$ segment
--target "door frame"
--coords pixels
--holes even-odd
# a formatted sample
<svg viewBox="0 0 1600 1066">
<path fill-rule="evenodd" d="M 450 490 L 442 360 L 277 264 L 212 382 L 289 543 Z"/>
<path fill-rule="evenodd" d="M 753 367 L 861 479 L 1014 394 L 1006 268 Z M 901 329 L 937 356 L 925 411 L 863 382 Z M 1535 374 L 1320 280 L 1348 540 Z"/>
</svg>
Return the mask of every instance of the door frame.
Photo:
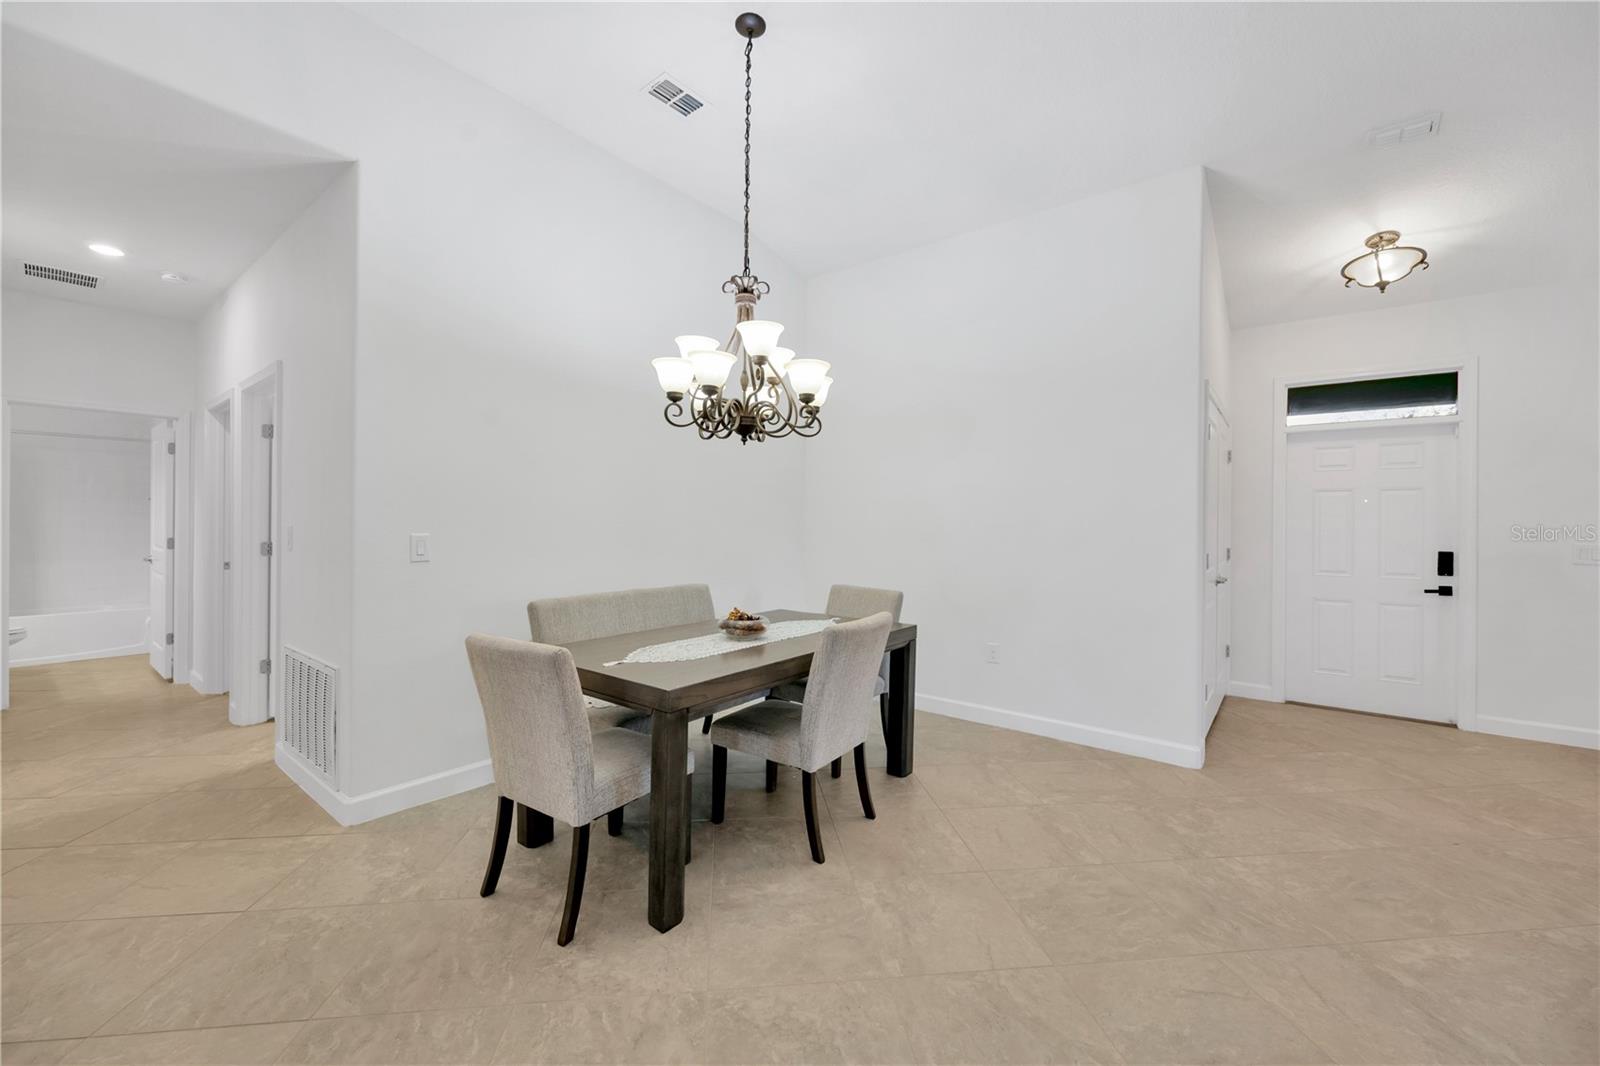
<svg viewBox="0 0 1600 1066">
<path fill-rule="evenodd" d="M 222 570 L 222 562 L 231 560 L 234 547 L 231 541 L 233 510 L 233 454 L 223 446 L 237 418 L 234 388 L 229 388 L 203 405 L 197 435 L 202 457 L 196 476 L 197 501 L 195 519 L 196 608 L 202 612 L 203 623 L 197 620 L 194 661 L 190 684 L 205 694 L 231 693 L 232 647 L 227 635 L 231 618 L 223 615 L 231 611 L 229 591 L 233 574 Z M 230 430 L 223 431 L 218 415 L 224 411 Z"/>
<path fill-rule="evenodd" d="M 1209 426 L 1213 409 L 1225 430 L 1227 446 L 1219 455 L 1217 479 L 1218 550 L 1223 556 L 1217 560 L 1216 571 L 1222 573 L 1226 564 L 1225 583 L 1231 583 L 1233 568 L 1231 563 L 1232 515 L 1232 484 L 1231 453 L 1233 444 L 1231 420 L 1208 380 L 1205 387 L 1202 414 L 1202 484 L 1201 513 L 1204 524 L 1206 502 L 1205 495 L 1209 490 L 1204 453 L 1211 443 L 1203 431 Z M 1219 603 L 1225 594 L 1229 603 L 1225 619 L 1218 614 L 1216 640 L 1225 646 L 1218 659 L 1229 659 L 1228 677 L 1231 684 L 1231 632 L 1233 617 L 1232 587 L 1228 587 L 1225 593 L 1219 587 L 1215 594 Z M 1202 698 L 1202 744 L 1228 692 L 1228 684 L 1221 684 L 1209 700 Z M 1205 591 L 1202 586 L 1201 599 L 1202 670 L 1205 659 L 1205 624 L 1204 613 Z M 1206 530 L 1201 528 L 1201 554 L 1205 552 Z M 1215 676 L 1201 679 L 1204 687 L 1215 680 Z M 1202 560 L 1201 579 L 1204 583 L 1206 570 Z M 1221 492 L 1224 485 L 1228 487 L 1227 493 Z"/>
<path fill-rule="evenodd" d="M 1338 432 L 1341 428 L 1369 430 L 1382 423 L 1366 422 L 1290 427 L 1286 423 L 1287 391 L 1292 387 L 1432 373 L 1458 373 L 1458 415 L 1405 419 L 1403 424 L 1455 424 L 1457 437 L 1456 534 L 1456 645 L 1455 724 L 1461 730 L 1476 731 L 1476 608 L 1478 585 L 1478 554 L 1477 360 L 1471 357 L 1451 362 L 1399 363 L 1359 370 L 1291 375 L 1274 378 L 1272 406 L 1273 444 L 1272 485 L 1271 700 L 1285 701 L 1287 586 L 1286 563 L 1287 490 L 1287 453 L 1290 434 L 1308 432 Z"/>
<path fill-rule="evenodd" d="M 232 557 L 230 610 L 233 616 L 230 632 L 233 658 L 230 673 L 230 720 L 237 724 L 254 724 L 278 717 L 281 683 L 281 656 L 282 575 L 285 551 L 281 502 L 283 385 L 280 362 L 275 362 L 235 385 L 232 426 Z M 269 513 L 266 525 L 274 551 L 270 558 L 262 556 L 253 534 L 252 509 L 265 496 Z M 263 645 L 271 664 L 265 704 L 259 702 L 257 685 L 251 684 L 249 699 L 242 698 L 242 680 L 256 678 Z M 270 458 L 270 480 L 263 495 L 255 464 L 265 448 Z M 266 604 L 258 604 L 252 591 L 265 574 Z M 254 428 L 267 419 L 275 427 L 272 438 L 263 438 Z M 265 607 L 265 619 L 256 607 Z"/>
<path fill-rule="evenodd" d="M 139 416 L 170 421 L 173 426 L 175 449 L 174 529 L 173 624 L 173 682 L 188 683 L 192 654 L 192 606 L 194 486 L 191 474 L 192 417 L 190 412 L 155 411 L 91 403 L 8 395 L 0 403 L 0 496 L 0 621 L 8 631 L 10 620 L 10 546 L 11 542 L 10 469 L 12 446 L 11 405 L 17 404 Z M 0 644 L 0 710 L 10 706 L 9 672 L 12 665 L 8 642 Z"/>
</svg>

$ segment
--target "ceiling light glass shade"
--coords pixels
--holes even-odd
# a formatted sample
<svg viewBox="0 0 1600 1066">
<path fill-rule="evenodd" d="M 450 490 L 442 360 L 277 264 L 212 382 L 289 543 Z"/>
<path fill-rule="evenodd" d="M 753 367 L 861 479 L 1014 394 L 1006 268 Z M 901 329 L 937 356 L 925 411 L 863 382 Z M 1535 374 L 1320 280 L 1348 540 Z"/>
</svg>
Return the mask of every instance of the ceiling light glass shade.
<svg viewBox="0 0 1600 1066">
<path fill-rule="evenodd" d="M 125 255 L 124 251 L 117 247 L 103 243 L 91 242 L 86 246 L 92 251 L 104 256 L 113 257 L 122 257 Z"/>
<path fill-rule="evenodd" d="M 694 335 L 683 335 L 675 338 L 675 343 L 678 347 L 680 356 L 687 359 L 696 351 L 710 351 L 719 350 L 720 342 L 710 337 Z"/>
<path fill-rule="evenodd" d="M 1374 287 L 1383 293 L 1390 284 L 1403 279 L 1419 267 L 1428 269 L 1427 252 L 1419 247 L 1397 246 L 1400 235 L 1398 231 L 1383 231 L 1369 237 L 1365 243 L 1370 251 L 1347 262 L 1341 270 L 1347 288 L 1352 284 L 1364 287 Z"/>
<path fill-rule="evenodd" d="M 776 346 L 778 339 L 784 328 L 779 322 L 762 320 L 752 320 L 737 323 L 736 328 L 746 350 L 753 356 L 767 357 Z"/>
<path fill-rule="evenodd" d="M 718 350 L 693 352 L 689 357 L 693 367 L 695 380 L 701 385 L 722 389 L 736 360 L 732 354 Z"/>
<path fill-rule="evenodd" d="M 815 406 L 821 407 L 825 402 L 833 381 L 831 376 L 825 378 L 817 391 L 813 402 Z"/>
<path fill-rule="evenodd" d="M 780 375 L 784 373 L 789 362 L 795 358 L 796 354 L 794 349 L 783 347 L 773 347 L 766 357 L 776 373 Z"/>
<path fill-rule="evenodd" d="M 788 376 L 791 386 L 797 395 L 815 395 L 821 389 L 831 367 L 830 362 L 809 358 L 793 359 L 788 366 Z"/>
<path fill-rule="evenodd" d="M 660 357 L 652 360 L 661 388 L 668 393 L 682 394 L 689 391 L 695 376 L 694 364 L 688 359 L 679 357 Z"/>
</svg>

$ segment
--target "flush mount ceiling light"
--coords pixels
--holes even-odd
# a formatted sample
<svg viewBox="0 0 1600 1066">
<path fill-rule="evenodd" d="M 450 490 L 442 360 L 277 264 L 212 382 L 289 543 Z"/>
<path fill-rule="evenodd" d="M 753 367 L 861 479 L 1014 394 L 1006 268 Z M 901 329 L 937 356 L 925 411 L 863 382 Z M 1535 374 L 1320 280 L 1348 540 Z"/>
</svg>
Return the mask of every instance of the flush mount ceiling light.
<svg viewBox="0 0 1600 1066">
<path fill-rule="evenodd" d="M 97 242 L 88 242 L 87 247 L 98 254 L 109 257 L 122 257 L 125 255 L 124 251 L 117 247 L 107 243 Z"/>
<path fill-rule="evenodd" d="M 1428 269 L 1427 252 L 1419 247 L 1396 246 L 1401 234 L 1396 231 L 1382 231 L 1366 238 L 1365 245 L 1370 251 L 1347 262 L 1341 270 L 1347 288 L 1353 284 L 1363 287 L 1376 287 L 1382 294 L 1390 284 L 1403 279 L 1417 268 Z"/>
<path fill-rule="evenodd" d="M 795 357 L 795 351 L 777 345 L 784 326 L 776 322 L 755 319 L 757 301 L 770 291 L 768 284 L 751 273 L 750 264 L 751 60 L 754 40 L 767 30 L 762 16 L 747 12 L 737 17 L 734 28 L 745 41 L 744 254 L 742 271 L 723 283 L 723 291 L 734 296 L 736 326 L 725 345 L 706 335 L 677 336 L 678 356 L 653 359 L 658 382 L 668 398 L 663 417 L 673 426 L 696 429 L 701 439 L 726 439 L 736 434 L 743 443 L 787 436 L 812 437 L 821 431 L 820 410 L 832 385 L 828 361 Z M 736 365 L 739 369 L 737 390 L 730 392 L 727 382 Z"/>
</svg>

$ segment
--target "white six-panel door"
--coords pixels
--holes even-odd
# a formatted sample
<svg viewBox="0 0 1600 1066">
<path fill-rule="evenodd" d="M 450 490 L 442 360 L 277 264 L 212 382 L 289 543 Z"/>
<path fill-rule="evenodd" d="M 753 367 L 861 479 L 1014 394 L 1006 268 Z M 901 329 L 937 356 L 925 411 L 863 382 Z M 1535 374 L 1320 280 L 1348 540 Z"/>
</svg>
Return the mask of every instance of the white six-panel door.
<svg viewBox="0 0 1600 1066">
<path fill-rule="evenodd" d="M 149 580 L 149 613 L 147 617 L 147 643 L 150 666 L 164 679 L 171 680 L 173 675 L 173 645 L 169 636 L 172 631 L 173 612 L 174 504 L 175 458 L 171 450 L 175 437 L 172 425 L 164 422 L 152 426 L 150 445 L 150 530 L 148 562 Z"/>
<path fill-rule="evenodd" d="M 1444 722 L 1455 721 L 1455 599 L 1428 590 L 1456 587 L 1456 578 L 1438 574 L 1438 552 L 1456 549 L 1456 426 L 1416 424 L 1292 433 L 1287 447 L 1285 698 L 1295 701 Z"/>
</svg>

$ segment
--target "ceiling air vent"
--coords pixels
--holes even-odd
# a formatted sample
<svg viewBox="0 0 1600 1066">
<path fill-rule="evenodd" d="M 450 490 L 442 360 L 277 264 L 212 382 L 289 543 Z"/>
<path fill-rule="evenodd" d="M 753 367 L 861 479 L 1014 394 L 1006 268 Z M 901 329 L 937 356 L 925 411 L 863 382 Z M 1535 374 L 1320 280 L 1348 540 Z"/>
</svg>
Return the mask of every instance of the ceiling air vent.
<svg viewBox="0 0 1600 1066">
<path fill-rule="evenodd" d="M 704 106 L 703 102 L 683 89 L 668 76 L 664 74 L 651 83 L 646 90 L 649 95 L 660 101 L 681 115 L 686 116 L 690 115 Z"/>
<path fill-rule="evenodd" d="M 1442 115 L 1438 112 L 1418 116 L 1369 131 L 1367 137 L 1368 143 L 1377 147 L 1387 147 L 1411 142 L 1438 134 Z"/>
<path fill-rule="evenodd" d="M 95 276 L 73 271 L 27 263 L 23 263 L 25 276 L 38 278 L 91 289 L 97 287 L 99 278 Z"/>
</svg>

